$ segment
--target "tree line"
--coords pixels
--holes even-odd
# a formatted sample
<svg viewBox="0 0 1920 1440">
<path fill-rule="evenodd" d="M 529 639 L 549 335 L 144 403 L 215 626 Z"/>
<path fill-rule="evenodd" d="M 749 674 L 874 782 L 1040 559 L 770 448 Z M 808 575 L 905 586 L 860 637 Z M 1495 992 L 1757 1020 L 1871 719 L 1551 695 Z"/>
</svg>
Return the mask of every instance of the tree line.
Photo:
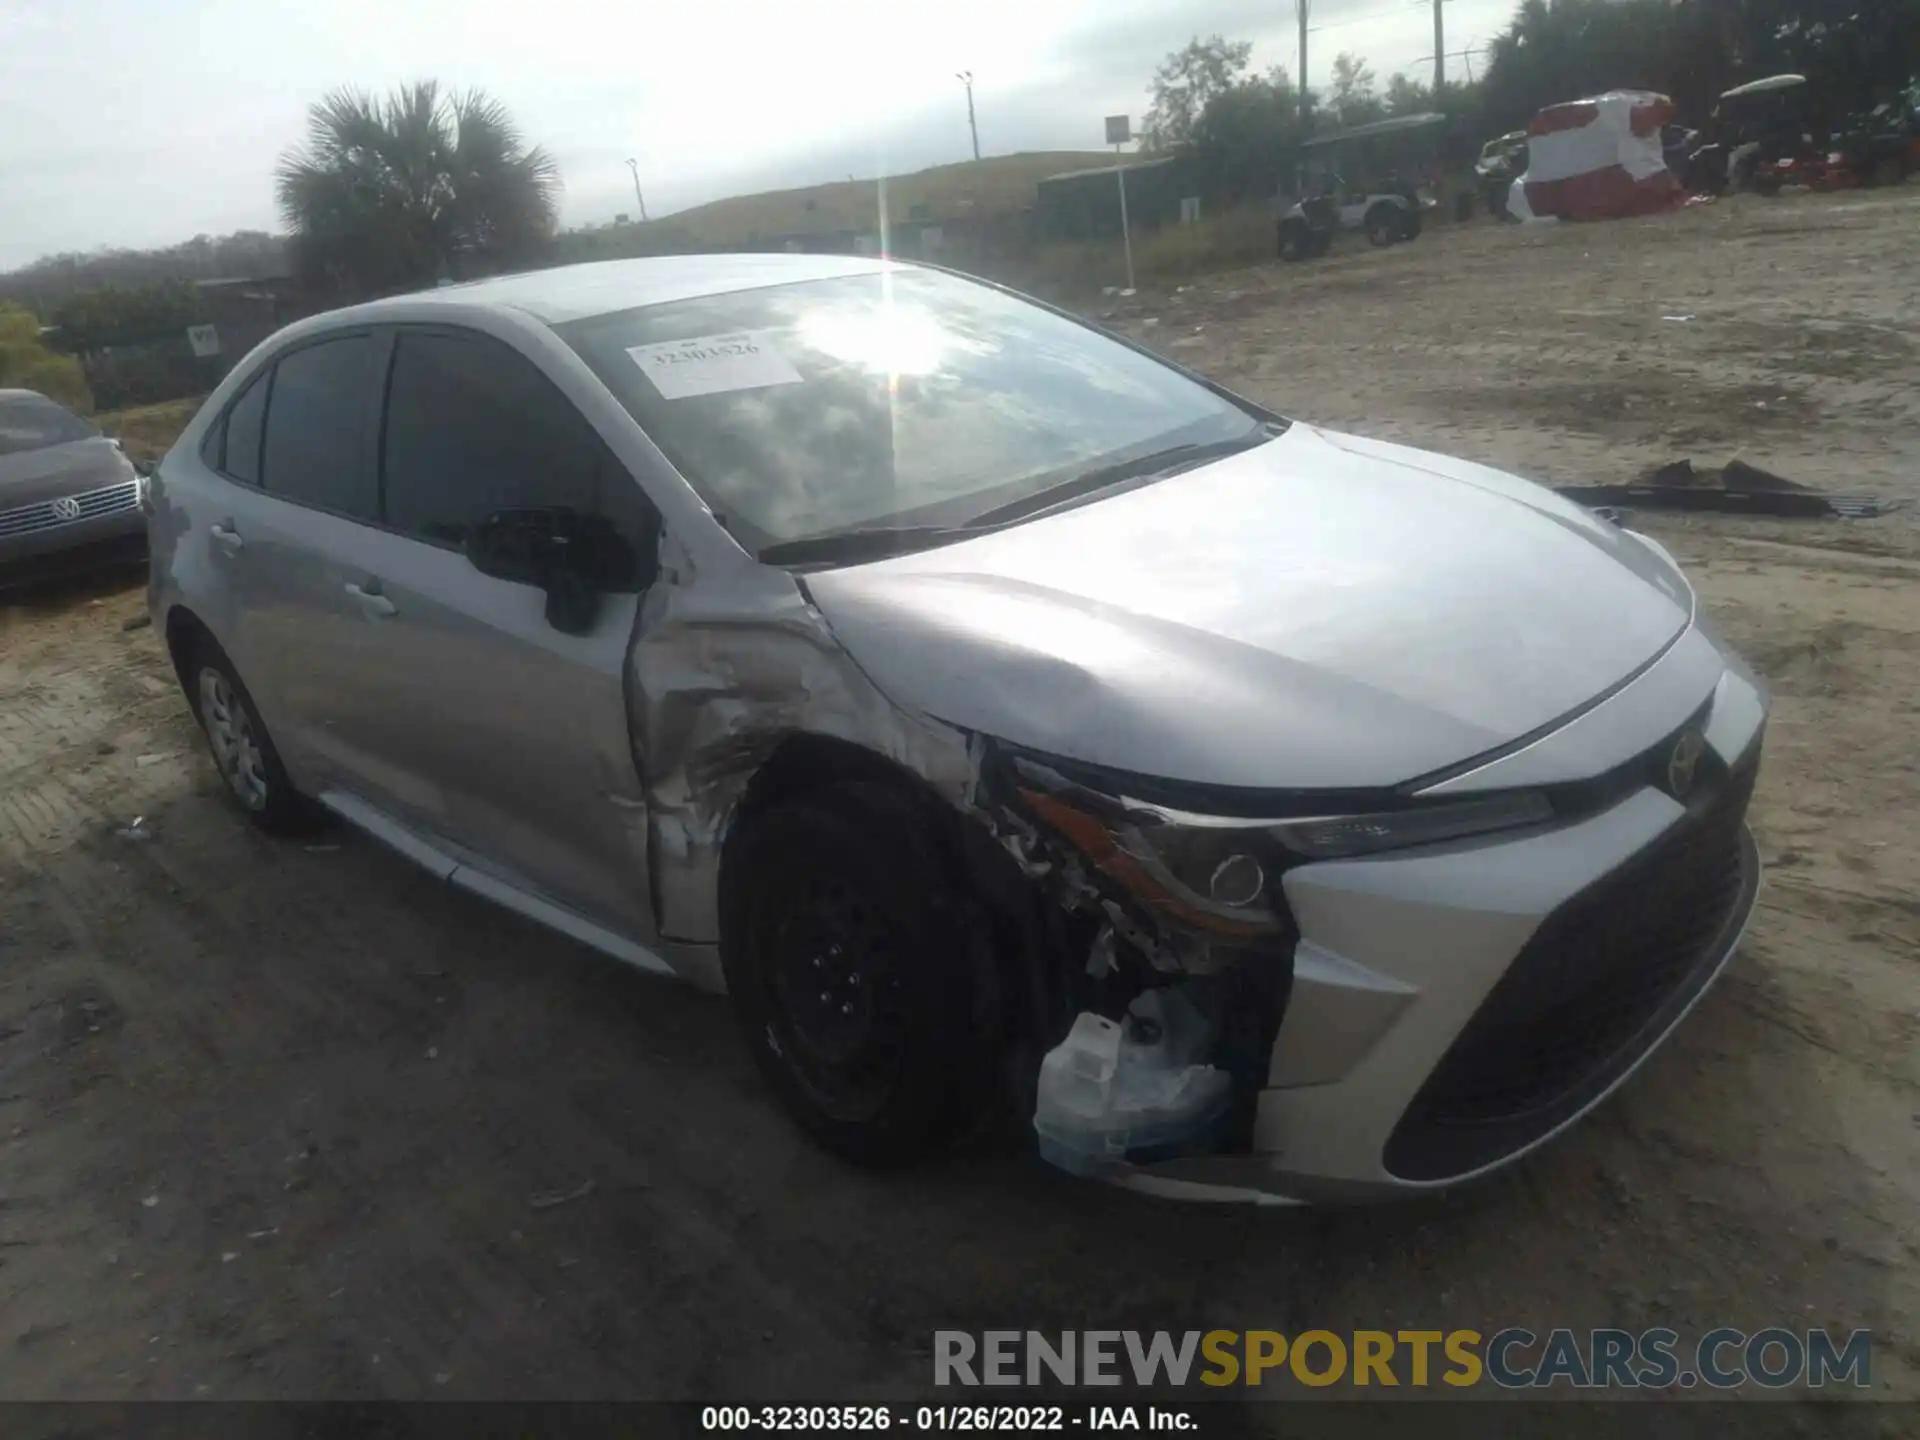
<svg viewBox="0 0 1920 1440">
<path fill-rule="evenodd" d="M 1229 200 L 1270 193 L 1308 132 L 1429 110 L 1448 114 L 1456 164 L 1464 162 L 1485 138 L 1522 126 L 1541 107 L 1614 87 L 1646 88 L 1670 94 L 1689 119 L 1703 119 L 1722 88 L 1784 69 L 1807 75 L 1809 107 L 1835 117 L 1891 96 L 1920 70 L 1920 0 L 1522 0 L 1509 25 L 1490 42 L 1478 83 L 1433 89 L 1419 79 L 1395 73 L 1382 84 L 1363 56 L 1336 54 L 1325 85 L 1302 95 L 1284 65 L 1255 73 L 1247 42 L 1196 37 L 1155 71 L 1143 134 L 1149 148 L 1189 153 L 1209 191 Z M 204 317 L 193 281 L 292 272 L 316 303 L 334 304 L 553 261 L 561 177 L 551 155 L 526 141 L 503 104 L 478 91 L 448 91 L 427 80 L 379 97 L 349 87 L 310 107 L 307 138 L 282 155 L 273 180 L 286 238 L 252 230 L 163 248 L 52 255 L 0 277 L 0 295 L 57 328 L 57 346 L 80 354 L 182 329 Z"/>
<path fill-rule="evenodd" d="M 1199 37 L 1167 57 L 1151 78 L 1144 137 L 1148 149 L 1187 152 L 1212 190 L 1230 200 L 1270 193 L 1299 143 L 1313 133 L 1433 110 L 1449 116 L 1453 164 L 1465 163 L 1484 140 L 1520 127 L 1547 105 L 1623 87 L 1668 94 L 1690 124 L 1704 121 L 1721 91 L 1750 79 L 1787 71 L 1806 75 L 1805 103 L 1812 116 L 1830 123 L 1896 96 L 1920 73 L 1920 0 L 1523 0 L 1509 24 L 1490 42 L 1476 83 L 1447 85 L 1440 95 L 1419 79 L 1396 73 L 1382 87 L 1367 61 L 1349 52 L 1335 55 L 1326 86 L 1301 95 L 1284 65 L 1253 73 L 1248 42 Z"/>
<path fill-rule="evenodd" d="M 290 275 L 316 297 L 337 304 L 536 263 L 547 256 L 556 232 L 559 167 L 544 149 L 526 144 L 505 106 L 480 91 L 448 92 L 427 80 L 379 97 L 351 88 L 335 91 L 310 108 L 306 140 L 281 155 L 273 185 L 286 235 L 244 231 L 151 250 L 116 249 L 51 255 L 0 276 L 0 298 L 26 308 L 60 332 L 56 343 L 77 351 L 132 343 L 203 318 L 193 281 Z"/>
</svg>

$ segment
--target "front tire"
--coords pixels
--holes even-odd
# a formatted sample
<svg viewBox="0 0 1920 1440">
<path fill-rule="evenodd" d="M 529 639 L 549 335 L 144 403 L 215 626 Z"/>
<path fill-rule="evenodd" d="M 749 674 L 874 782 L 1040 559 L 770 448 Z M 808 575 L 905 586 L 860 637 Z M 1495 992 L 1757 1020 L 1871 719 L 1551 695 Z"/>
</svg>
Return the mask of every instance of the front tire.
<svg viewBox="0 0 1920 1440">
<path fill-rule="evenodd" d="M 726 844 L 719 890 L 721 959 L 736 1014 L 756 1063 L 795 1119 L 821 1146 L 856 1163 L 885 1167 L 915 1161 L 949 1137 L 985 1071 L 974 1021 L 974 974 L 981 934 L 926 805 L 878 784 L 857 783 L 806 793 L 742 820 Z"/>
<path fill-rule="evenodd" d="M 202 640 L 190 654 L 187 667 L 189 697 L 228 797 L 256 826 L 271 834 L 292 835 L 312 833 L 324 823 L 324 811 L 295 789 L 251 698 L 226 655 L 209 640 Z"/>
</svg>

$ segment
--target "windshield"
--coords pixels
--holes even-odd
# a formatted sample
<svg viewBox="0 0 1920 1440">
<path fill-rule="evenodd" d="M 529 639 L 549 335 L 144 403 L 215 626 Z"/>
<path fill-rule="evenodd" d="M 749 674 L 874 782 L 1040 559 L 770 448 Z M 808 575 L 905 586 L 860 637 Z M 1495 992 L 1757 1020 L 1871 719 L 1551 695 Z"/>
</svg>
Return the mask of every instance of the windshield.
<svg viewBox="0 0 1920 1440">
<path fill-rule="evenodd" d="M 96 437 L 100 432 L 90 423 L 37 393 L 0 395 L 0 455 L 8 455 Z"/>
<path fill-rule="evenodd" d="M 667 303 L 566 324 L 559 331 L 749 549 L 878 527 L 960 524 L 1085 473 L 1178 446 L 1218 444 L 1257 432 L 1260 418 L 1139 352 L 1035 305 L 941 272 L 896 269 Z"/>
</svg>

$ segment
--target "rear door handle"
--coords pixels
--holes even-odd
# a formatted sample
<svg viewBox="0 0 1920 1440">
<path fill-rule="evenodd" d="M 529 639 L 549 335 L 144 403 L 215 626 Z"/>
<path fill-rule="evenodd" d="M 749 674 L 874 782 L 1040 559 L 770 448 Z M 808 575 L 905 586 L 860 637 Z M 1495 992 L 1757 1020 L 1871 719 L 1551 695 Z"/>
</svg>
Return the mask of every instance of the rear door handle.
<svg viewBox="0 0 1920 1440">
<path fill-rule="evenodd" d="M 351 582 L 344 585 L 345 593 L 354 600 L 368 618 L 384 618 L 396 614 L 394 603 L 376 589 L 368 589 Z"/>
<path fill-rule="evenodd" d="M 216 523 L 209 526 L 209 535 L 212 541 L 228 554 L 237 554 L 244 546 L 244 541 L 241 535 L 232 528 L 230 522 Z"/>
</svg>

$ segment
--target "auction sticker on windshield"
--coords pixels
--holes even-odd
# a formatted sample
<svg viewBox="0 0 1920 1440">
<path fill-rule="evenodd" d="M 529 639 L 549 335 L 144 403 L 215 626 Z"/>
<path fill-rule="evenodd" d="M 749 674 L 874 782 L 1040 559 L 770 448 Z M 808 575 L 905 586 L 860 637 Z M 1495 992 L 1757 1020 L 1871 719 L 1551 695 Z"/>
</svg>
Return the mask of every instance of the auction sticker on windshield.
<svg viewBox="0 0 1920 1440">
<path fill-rule="evenodd" d="M 659 393 L 668 400 L 797 383 L 803 378 L 776 346 L 771 331 L 744 331 L 629 347 L 627 352 Z"/>
</svg>

